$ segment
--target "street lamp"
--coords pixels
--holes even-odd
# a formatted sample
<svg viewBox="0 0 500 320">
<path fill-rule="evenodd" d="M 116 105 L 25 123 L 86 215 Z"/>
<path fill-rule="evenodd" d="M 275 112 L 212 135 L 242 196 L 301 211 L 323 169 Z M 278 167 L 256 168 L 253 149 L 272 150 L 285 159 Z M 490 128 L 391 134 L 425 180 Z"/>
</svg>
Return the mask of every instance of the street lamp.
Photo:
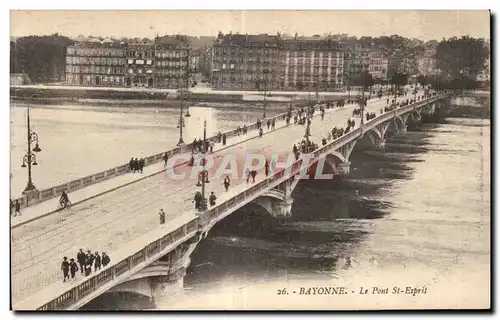
<svg viewBox="0 0 500 320">
<path fill-rule="evenodd" d="M 310 141 L 309 138 L 311 136 L 310 129 L 310 125 L 311 121 L 310 119 L 306 119 L 307 123 L 305 130 L 305 132 L 304 136 L 306 139 L 307 145 L 306 143 L 307 153 L 309 152 Z"/>
<path fill-rule="evenodd" d="M 263 71 L 264 75 L 263 82 L 264 95 L 263 112 L 263 118 L 265 121 L 266 117 L 266 113 L 267 95 L 267 85 L 268 79 L 266 75 L 268 74 L 268 71 L 266 70 Z"/>
<path fill-rule="evenodd" d="M 28 104 L 27 113 L 27 147 L 28 151 L 23 158 L 23 163 L 21 167 L 25 168 L 27 165 L 28 169 L 28 180 L 27 185 L 23 193 L 27 193 L 31 191 L 36 189 L 36 188 L 32 181 L 32 170 L 31 165 L 35 166 L 39 164 L 36 161 L 36 155 L 32 152 L 40 152 L 41 148 L 39 146 L 39 138 L 37 133 L 31 130 L 30 123 L 30 108 Z M 35 147 L 31 150 L 31 144 L 35 142 Z M 33 98 L 36 95 L 32 95 L 29 99 Z"/>
<path fill-rule="evenodd" d="M 361 112 L 361 118 L 360 122 L 362 126 L 364 123 L 364 109 L 366 104 L 365 95 L 365 88 L 363 85 L 362 93 L 358 99 L 358 105 L 360 106 Z"/>
<path fill-rule="evenodd" d="M 205 194 L 205 184 L 210 182 L 208 179 L 208 172 L 205 167 L 205 159 L 202 159 L 202 170 L 199 175 L 197 184 L 196 184 L 198 187 L 201 186 L 201 192 L 202 196 L 200 208 L 201 209 L 198 210 L 203 211 L 207 209 L 207 204 Z M 203 155 L 206 155 L 207 151 L 205 147 L 206 145 L 206 128 L 207 124 L 205 119 L 204 124 L 203 144 L 201 149 Z"/>
<path fill-rule="evenodd" d="M 178 128 L 180 129 L 180 134 L 179 141 L 177 145 L 179 146 L 183 146 L 185 144 L 183 138 L 183 127 L 185 127 L 185 122 L 183 116 L 183 112 L 184 96 L 181 96 L 181 102 L 179 119 L 177 127 Z M 183 93 L 182 93 L 183 95 L 185 94 Z"/>
</svg>

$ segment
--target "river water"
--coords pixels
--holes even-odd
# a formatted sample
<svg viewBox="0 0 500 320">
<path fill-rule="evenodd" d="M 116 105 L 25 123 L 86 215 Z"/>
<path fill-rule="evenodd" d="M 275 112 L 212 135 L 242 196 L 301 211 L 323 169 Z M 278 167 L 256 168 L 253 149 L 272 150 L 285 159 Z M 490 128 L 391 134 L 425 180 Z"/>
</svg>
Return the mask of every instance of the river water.
<svg viewBox="0 0 500 320">
<path fill-rule="evenodd" d="M 293 220 L 281 226 L 257 206 L 249 205 L 219 223 L 197 247 L 184 280 L 184 293 L 156 307 L 163 309 L 203 308 L 214 309 L 251 308 L 274 309 L 343 309 L 347 308 L 484 307 L 488 305 L 490 290 L 490 123 L 488 119 L 448 118 L 445 124 L 422 126 L 421 130 L 395 136 L 389 139 L 384 150 L 370 150 L 356 149 L 351 157 L 351 175 L 346 178 L 319 183 L 312 181 L 300 182 L 292 195 L 294 202 L 292 209 Z M 39 164 L 33 172 L 35 186 L 43 188 L 125 163 L 131 156 L 142 157 L 173 148 L 178 140 L 177 111 L 170 109 L 115 107 L 37 106 L 31 110 L 33 129 L 39 133 L 42 151 L 37 158 Z M 205 118 L 209 121 L 208 134 L 231 128 L 256 120 L 262 112 L 256 108 L 248 111 L 211 108 L 191 108 L 192 117 L 187 120 L 186 142 L 202 135 L 202 123 Z M 13 104 L 11 110 L 11 151 L 12 195 L 20 194 L 26 183 L 26 170 L 19 167 L 24 151 L 26 106 Z M 379 295 L 368 298 L 353 297 L 360 287 L 427 286 L 428 294 L 413 296 L 395 296 Z M 347 287 L 349 294 L 345 296 L 279 296 L 277 290 L 326 285 Z M 475 101 L 468 99 L 464 103 L 474 105 Z"/>
</svg>

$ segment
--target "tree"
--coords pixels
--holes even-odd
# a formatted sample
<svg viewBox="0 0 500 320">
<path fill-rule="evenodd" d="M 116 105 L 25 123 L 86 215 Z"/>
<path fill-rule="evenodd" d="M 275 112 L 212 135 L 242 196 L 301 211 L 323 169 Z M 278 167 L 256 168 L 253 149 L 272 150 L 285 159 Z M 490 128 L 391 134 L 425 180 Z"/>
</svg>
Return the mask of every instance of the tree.
<svg viewBox="0 0 500 320">
<path fill-rule="evenodd" d="M 478 74 L 484 69 L 485 62 L 489 55 L 489 51 L 485 45 L 484 39 L 478 39 L 467 36 L 463 36 L 460 38 L 455 37 L 448 39 L 442 40 L 438 45 L 436 49 L 436 62 L 437 68 L 441 70 L 447 78 L 456 79 L 464 77 L 475 79 Z"/>
<path fill-rule="evenodd" d="M 16 73 L 27 73 L 30 79 L 39 82 L 64 79 L 66 60 L 66 48 L 74 43 L 71 39 L 57 34 L 49 36 L 31 36 L 18 38 L 15 42 L 11 42 L 11 72 Z"/>
</svg>

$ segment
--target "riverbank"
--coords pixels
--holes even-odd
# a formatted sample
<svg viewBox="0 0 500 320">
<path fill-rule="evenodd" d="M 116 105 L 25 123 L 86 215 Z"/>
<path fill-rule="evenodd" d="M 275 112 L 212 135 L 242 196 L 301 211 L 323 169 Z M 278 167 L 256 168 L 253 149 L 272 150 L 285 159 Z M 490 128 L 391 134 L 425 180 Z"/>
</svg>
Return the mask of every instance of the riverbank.
<svg viewBox="0 0 500 320">
<path fill-rule="evenodd" d="M 10 92 L 11 100 L 16 101 L 28 101 L 37 103 L 50 104 L 104 105 L 116 104 L 118 101 L 120 104 L 137 105 L 165 106 L 178 107 L 180 104 L 180 98 L 177 94 L 175 89 L 117 88 L 94 88 L 59 86 L 10 86 Z M 193 90 L 186 100 L 192 103 L 208 102 L 219 103 L 229 102 L 232 103 L 245 103 L 245 105 L 255 105 L 262 104 L 263 100 L 263 93 L 256 92 L 210 91 Z M 269 104 L 276 103 L 304 102 L 315 99 L 315 94 L 306 92 L 276 92 L 268 94 L 267 101 Z M 321 92 L 319 95 L 321 100 L 326 101 L 335 101 L 341 99 L 345 99 L 349 96 L 341 92 Z"/>
</svg>

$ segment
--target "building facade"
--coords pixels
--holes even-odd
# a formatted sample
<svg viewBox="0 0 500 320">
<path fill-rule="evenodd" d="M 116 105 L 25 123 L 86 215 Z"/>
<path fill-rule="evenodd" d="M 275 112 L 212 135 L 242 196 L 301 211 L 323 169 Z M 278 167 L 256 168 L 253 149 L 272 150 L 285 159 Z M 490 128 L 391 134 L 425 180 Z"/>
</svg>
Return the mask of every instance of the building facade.
<svg viewBox="0 0 500 320">
<path fill-rule="evenodd" d="M 212 52 L 212 85 L 213 89 L 254 90 L 312 90 L 318 87 L 322 90 L 340 90 L 343 86 L 343 53 L 338 42 L 323 39 L 285 38 L 278 35 L 247 35 L 219 34 L 214 44 Z"/>
<path fill-rule="evenodd" d="M 368 55 L 368 70 L 371 75 L 376 82 L 384 82 L 388 80 L 388 59 L 386 55 L 381 51 L 371 51 Z"/>
<path fill-rule="evenodd" d="M 66 61 L 66 83 L 71 85 L 94 86 L 124 86 L 125 60 L 125 46 L 120 41 L 89 41 L 87 42 L 81 42 L 67 48 Z"/>
<path fill-rule="evenodd" d="M 67 48 L 66 65 L 66 83 L 71 85 L 94 86 L 146 87 L 173 88 L 185 87 L 189 75 L 188 66 L 189 46 L 182 36 L 168 36 L 164 37 L 158 37 L 153 40 L 143 39 L 136 39 L 124 41 L 111 40 L 83 41 Z"/>
</svg>

